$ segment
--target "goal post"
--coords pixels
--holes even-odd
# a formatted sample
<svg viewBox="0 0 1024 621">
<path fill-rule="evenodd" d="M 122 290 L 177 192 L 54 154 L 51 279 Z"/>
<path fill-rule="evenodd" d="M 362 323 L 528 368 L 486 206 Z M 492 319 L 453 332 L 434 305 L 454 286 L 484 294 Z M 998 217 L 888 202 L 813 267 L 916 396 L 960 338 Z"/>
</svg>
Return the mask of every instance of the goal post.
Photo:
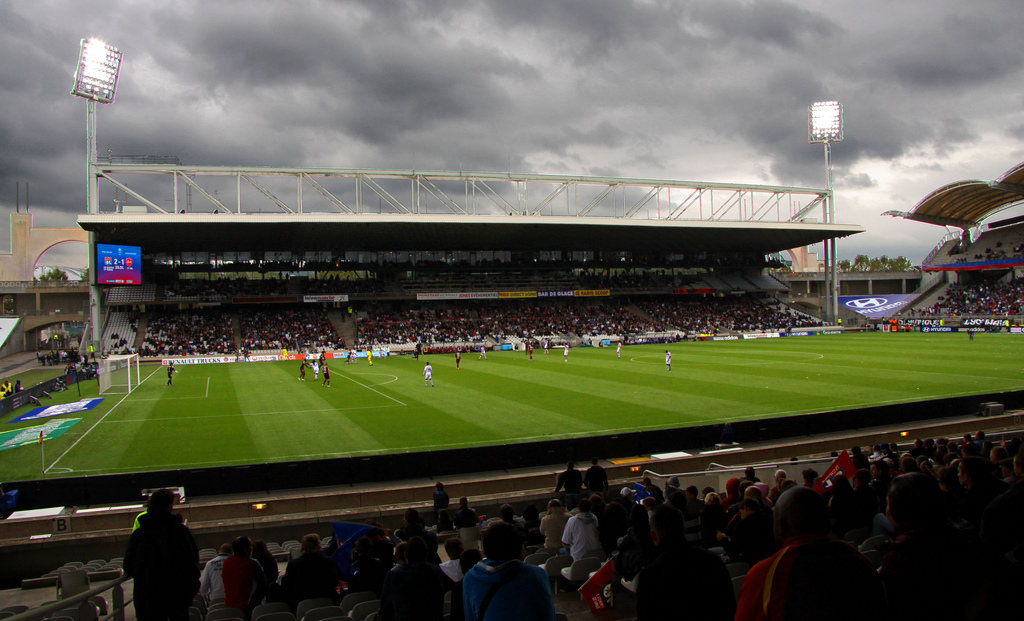
<svg viewBox="0 0 1024 621">
<path fill-rule="evenodd" d="M 100 359 L 98 368 L 99 386 L 99 394 L 130 394 L 140 384 L 140 357 L 138 353 L 123 355 L 113 355 Z"/>
</svg>

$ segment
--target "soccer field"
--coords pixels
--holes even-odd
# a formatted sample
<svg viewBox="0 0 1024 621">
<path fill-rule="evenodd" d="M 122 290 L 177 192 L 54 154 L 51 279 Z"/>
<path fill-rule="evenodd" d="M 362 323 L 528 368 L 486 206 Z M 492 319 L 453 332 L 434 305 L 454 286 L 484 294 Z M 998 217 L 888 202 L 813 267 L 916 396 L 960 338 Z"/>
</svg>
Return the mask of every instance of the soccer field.
<svg viewBox="0 0 1024 621">
<path fill-rule="evenodd" d="M 666 345 L 625 346 L 619 360 L 614 348 L 574 348 L 564 362 L 561 348 L 535 352 L 533 363 L 521 352 L 488 352 L 488 360 L 478 360 L 475 353 L 463 355 L 461 370 L 456 370 L 453 355 L 375 359 L 371 368 L 364 359 L 358 365 L 332 364 L 331 388 L 323 387 L 307 369 L 307 382 L 298 381 L 298 361 L 178 366 L 173 387 L 167 387 L 165 367 L 142 366 L 142 385 L 130 395 L 110 395 L 91 410 L 60 417 L 82 419 L 60 437 L 0 452 L 3 481 L 51 477 L 259 463 L 506 444 L 789 415 L 1024 388 L 1020 336 L 979 333 L 971 343 L 965 334 L 880 333 L 672 344 L 672 371 L 664 365 Z M 42 405 L 80 400 L 75 386 Z M 425 388 L 421 373 L 426 360 L 432 364 L 435 388 Z M 82 383 L 82 398 L 96 397 L 96 382 Z M 8 431 L 53 420 L 7 424 Z M 29 411 L 24 407 L 7 421 Z"/>
</svg>

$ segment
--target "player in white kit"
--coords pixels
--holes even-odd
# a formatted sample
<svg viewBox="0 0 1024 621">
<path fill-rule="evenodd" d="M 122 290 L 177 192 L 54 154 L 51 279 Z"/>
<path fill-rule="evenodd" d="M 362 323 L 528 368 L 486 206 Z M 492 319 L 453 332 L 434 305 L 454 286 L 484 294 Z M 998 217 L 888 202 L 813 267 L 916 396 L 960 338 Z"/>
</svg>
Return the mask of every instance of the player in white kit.
<svg viewBox="0 0 1024 621">
<path fill-rule="evenodd" d="M 432 368 L 428 361 L 428 363 L 426 363 L 424 368 L 422 374 L 424 378 L 424 387 L 427 387 L 429 381 L 430 386 L 434 388 L 434 384 L 432 380 Z"/>
<path fill-rule="evenodd" d="M 314 359 L 312 363 L 311 362 L 311 366 L 314 372 L 314 381 L 317 381 L 318 376 L 320 368 L 318 361 Z"/>
<path fill-rule="evenodd" d="M 568 357 L 569 353 L 569 345 L 567 342 L 564 346 L 564 362 L 567 362 Z"/>
<path fill-rule="evenodd" d="M 665 359 L 666 369 L 671 372 L 671 363 L 672 355 L 670 351 L 666 349 L 665 354 Z"/>
<path fill-rule="evenodd" d="M 617 346 L 617 358 L 621 359 L 622 341 L 623 340 L 619 340 Z"/>
</svg>

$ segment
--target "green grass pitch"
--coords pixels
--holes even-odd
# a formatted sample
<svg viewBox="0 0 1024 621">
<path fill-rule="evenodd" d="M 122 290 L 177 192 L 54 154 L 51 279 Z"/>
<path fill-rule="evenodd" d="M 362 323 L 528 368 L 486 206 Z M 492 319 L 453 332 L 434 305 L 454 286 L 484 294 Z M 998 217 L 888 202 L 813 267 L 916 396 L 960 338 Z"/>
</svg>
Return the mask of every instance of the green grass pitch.
<svg viewBox="0 0 1024 621">
<path fill-rule="evenodd" d="M 564 362 L 561 348 L 535 352 L 532 364 L 523 352 L 489 352 L 486 362 L 467 352 L 457 372 L 453 355 L 426 355 L 418 362 L 406 355 L 352 365 L 333 363 L 330 389 L 313 380 L 310 369 L 305 382 L 297 381 L 299 362 L 180 365 L 172 387 L 167 387 L 164 367 L 142 366 L 142 385 L 130 395 L 110 395 L 95 409 L 75 415 L 83 420 L 59 438 L 36 444 L 0 452 L 0 480 L 10 480 L 284 461 L 513 443 L 627 431 L 677 427 L 1024 388 L 1020 335 L 978 334 L 972 343 L 965 334 L 861 334 L 672 344 L 672 370 L 665 370 L 665 345 L 625 346 L 618 360 L 614 348 L 576 348 Z M 435 388 L 425 388 L 421 372 L 426 360 L 433 366 Z M 75 386 L 43 405 L 79 399 Z M 82 383 L 82 398 L 96 396 L 96 382 Z M 4 424 L 2 432 L 38 423 Z M 27 407 L 7 417 L 5 422 L 29 411 Z"/>
</svg>

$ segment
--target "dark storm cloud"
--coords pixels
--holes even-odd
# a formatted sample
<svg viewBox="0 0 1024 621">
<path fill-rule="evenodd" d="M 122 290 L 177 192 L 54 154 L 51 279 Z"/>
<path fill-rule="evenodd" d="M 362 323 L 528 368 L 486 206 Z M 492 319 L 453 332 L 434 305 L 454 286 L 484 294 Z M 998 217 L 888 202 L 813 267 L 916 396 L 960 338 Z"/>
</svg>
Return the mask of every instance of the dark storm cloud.
<svg viewBox="0 0 1024 621">
<path fill-rule="evenodd" d="M 190 164 L 492 170 L 822 186 L 824 181 L 822 146 L 806 144 L 806 105 L 835 98 L 845 104 L 845 140 L 833 149 L 837 184 L 847 216 L 870 227 L 868 233 L 843 242 L 846 248 L 875 233 L 872 217 L 888 208 L 908 208 L 930 190 L 956 179 L 944 170 L 983 143 L 998 163 L 990 177 L 1010 167 L 1024 140 L 1022 55 L 1014 0 L 834 3 L 823 0 L 484 0 L 239 1 L 151 3 L 44 0 L 0 5 L 0 145 L 0 203 L 12 206 L 14 181 L 31 181 L 33 202 L 48 219 L 82 212 L 85 103 L 68 95 L 80 37 L 102 36 L 126 52 L 117 104 L 99 108 L 100 153 L 175 155 Z M 906 171 L 921 187 L 889 180 L 896 170 Z M 167 201 L 168 190 L 160 187 L 154 200 Z"/>
</svg>

